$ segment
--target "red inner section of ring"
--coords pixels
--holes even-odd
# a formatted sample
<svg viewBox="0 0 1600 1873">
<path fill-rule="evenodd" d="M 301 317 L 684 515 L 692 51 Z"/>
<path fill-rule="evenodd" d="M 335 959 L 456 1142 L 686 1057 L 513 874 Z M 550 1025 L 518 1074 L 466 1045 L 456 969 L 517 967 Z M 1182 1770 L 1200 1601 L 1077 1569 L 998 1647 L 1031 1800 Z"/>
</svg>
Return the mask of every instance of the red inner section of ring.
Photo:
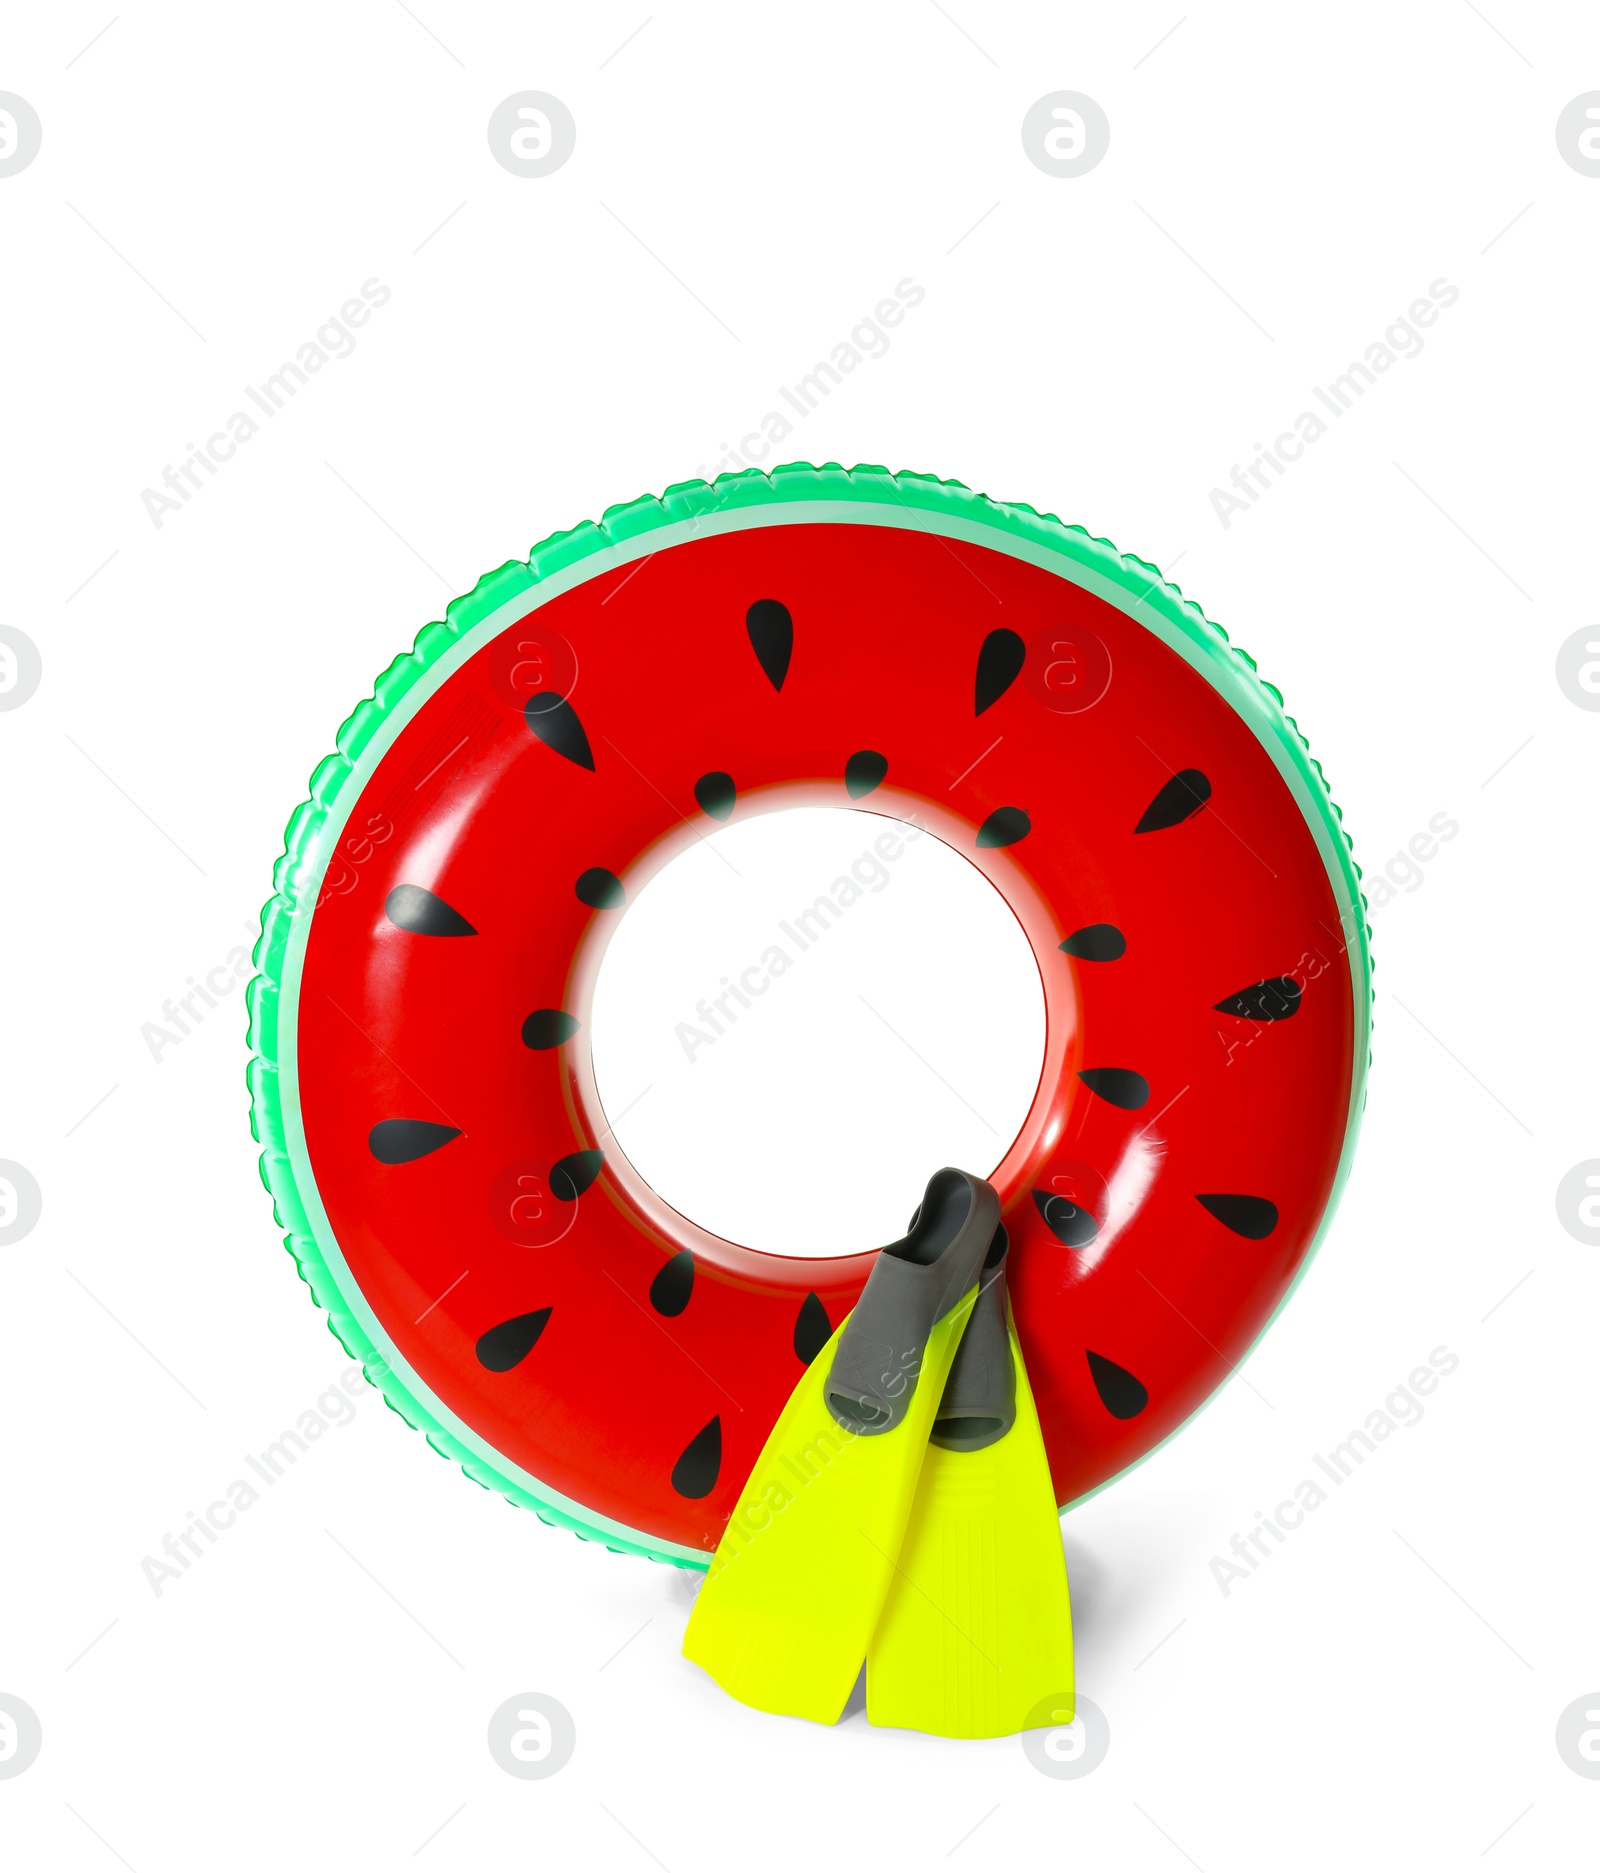
<svg viewBox="0 0 1600 1873">
<path fill-rule="evenodd" d="M 584 1032 L 543 1051 L 523 1044 L 524 1018 L 541 1007 L 583 1016 L 588 965 L 616 910 L 590 909 L 574 892 L 580 873 L 603 866 L 635 888 L 691 832 L 711 828 L 693 794 L 697 778 L 721 770 L 737 782 L 736 817 L 802 798 L 846 807 L 845 762 L 863 748 L 886 757 L 889 777 L 860 807 L 904 814 L 913 805 L 1013 903 L 1041 961 L 1050 1031 L 1045 1078 L 1028 1123 L 995 1176 L 1012 1235 L 1012 1299 L 1061 1502 L 1075 1498 L 1135 1460 L 1190 1414 L 1240 1359 L 1303 1262 L 1330 1194 L 1347 1122 L 1355 1012 L 1339 912 L 1312 835 L 1269 755 L 1218 693 L 1155 636 L 1063 578 L 992 551 L 913 530 L 808 524 L 734 532 L 669 548 L 559 596 L 481 650 L 429 699 L 386 754 L 349 817 L 311 923 L 298 1013 L 299 1086 L 311 1163 L 330 1222 L 359 1288 L 424 1384 L 504 1455 L 566 1497 L 648 1536 L 710 1550 L 802 1365 L 793 1345 L 798 1308 L 814 1290 L 835 1326 L 860 1290 L 871 1256 L 826 1263 L 774 1259 L 706 1236 L 610 1163 L 546 1244 L 497 1226 L 509 1166 L 544 1165 L 596 1142 Z M 593 752 L 592 772 L 534 737 L 516 704 L 543 673 L 556 673 Z M 402 883 L 434 891 L 475 928 L 472 937 L 421 936 L 390 923 L 384 904 Z M 748 607 L 777 598 L 794 618 L 793 655 L 780 691 L 761 669 L 745 631 Z M 978 717 L 973 677 L 985 635 L 1003 626 L 1028 642 L 1026 670 Z M 413 1163 L 383 1164 L 368 1146 L 372 1126 L 390 1118 L 423 1119 L 459 1134 Z M 1138 835 L 1133 830 L 1163 784 L 1184 768 L 1207 775 L 1211 799 L 1182 824 Z M 1294 1017 L 1261 1023 L 1213 1006 L 1262 979 L 1286 976 L 1303 990 Z M 1276 1205 L 1278 1225 L 1261 1241 L 1234 1234 L 1195 1199 L 1202 1193 L 1248 1193 Z M 474 1348 L 498 1324 L 549 1308 L 536 1344 L 509 1370 L 489 1371 Z M 689 1499 L 671 1481 L 681 1454 L 716 1419 L 722 1458 L 710 1493 Z M 1033 1192 L 1065 1197 L 1095 1214 L 1097 1240 L 1074 1250 L 1046 1226 Z M 697 1263 L 688 1305 L 668 1317 L 649 1298 L 664 1261 L 688 1245 Z M 1132 1068 L 1151 1088 L 1138 1111 L 1107 1103 L 1075 1076 L 1100 1067 Z M 1057 947 L 1072 931 L 1105 922 L 1123 931 L 1127 952 L 1114 962 L 1073 961 Z M 1135 1376 L 1149 1403 L 1118 1418 L 1094 1380 L 1090 1351 Z M 1008 850 L 977 849 L 976 830 L 1001 807 L 1022 808 L 1032 829 Z M 1100 700 L 1073 713 L 1070 665 L 1101 679 Z"/>
</svg>

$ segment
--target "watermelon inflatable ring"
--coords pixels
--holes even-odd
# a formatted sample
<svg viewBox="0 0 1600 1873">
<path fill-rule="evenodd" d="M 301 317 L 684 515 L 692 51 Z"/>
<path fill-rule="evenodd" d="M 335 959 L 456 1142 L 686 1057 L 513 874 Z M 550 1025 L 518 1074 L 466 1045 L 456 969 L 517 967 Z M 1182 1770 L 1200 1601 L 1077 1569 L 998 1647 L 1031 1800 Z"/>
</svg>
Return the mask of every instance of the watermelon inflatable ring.
<svg viewBox="0 0 1600 1873">
<path fill-rule="evenodd" d="M 585 1027 L 599 957 L 631 895 L 692 840 L 732 819 L 803 805 L 856 809 L 883 840 L 911 819 L 960 852 L 1002 893 L 1031 942 L 1045 992 L 1046 1058 L 1030 1113 L 991 1178 L 1011 1236 L 1011 1297 L 1060 1505 L 1083 1498 L 1168 1438 L 1237 1367 L 1309 1263 L 1351 1165 L 1369 1057 L 1370 967 L 1360 877 L 1318 767 L 1253 663 L 1153 568 L 1058 520 L 923 476 L 803 465 L 681 485 L 549 539 L 448 606 L 346 722 L 289 826 L 250 984 L 253 1123 L 286 1241 L 333 1330 L 399 1412 L 477 1481 L 592 1540 L 688 1567 L 704 1567 L 780 1408 L 861 1289 L 874 1255 L 864 1242 L 829 1260 L 792 1260 L 715 1237 L 666 1205 L 615 1146 L 597 1096 Z"/>
</svg>

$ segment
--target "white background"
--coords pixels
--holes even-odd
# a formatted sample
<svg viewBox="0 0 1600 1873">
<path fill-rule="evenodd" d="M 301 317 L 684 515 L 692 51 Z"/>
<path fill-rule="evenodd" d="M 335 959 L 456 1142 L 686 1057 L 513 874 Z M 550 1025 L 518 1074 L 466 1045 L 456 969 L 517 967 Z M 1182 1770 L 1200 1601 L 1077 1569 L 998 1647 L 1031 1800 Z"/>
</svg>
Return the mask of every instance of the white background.
<svg viewBox="0 0 1600 1873">
<path fill-rule="evenodd" d="M 816 807 L 742 819 L 696 840 L 633 898 L 604 951 L 587 1026 L 596 1080 L 611 1136 L 655 1192 L 716 1235 L 769 1253 L 820 1259 L 899 1239 L 933 1169 L 950 1163 L 989 1177 L 1022 1127 L 1037 1093 L 1046 1040 L 1043 983 L 1030 943 L 1004 899 L 963 853 L 885 813 Z M 743 1011 L 729 992 L 718 1010 L 708 999 L 739 979 L 751 987 Z"/>
<path fill-rule="evenodd" d="M 40 1714 L 44 1751 L 0 1792 L 5 1858 L 20 1867 L 654 1865 L 1008 1864 L 1553 1867 L 1594 1841 L 1600 1790 L 1557 1756 L 1557 1716 L 1600 1684 L 1594 1492 L 1596 1253 L 1560 1228 L 1556 1183 L 1600 1147 L 1592 1074 L 1596 720 L 1556 687 L 1556 649 L 1597 617 L 1592 576 L 1597 181 L 1560 160 L 1557 112 L 1600 81 L 1600 17 L 1576 5 L 1082 6 L 457 6 L 125 6 L 12 9 L 0 76 L 43 120 L 39 159 L 0 184 L 6 377 L 0 618 L 40 646 L 41 689 L 4 718 L 6 1048 L 0 1150 L 39 1179 L 44 1220 L 0 1255 L 1 1688 Z M 1110 1753 L 1081 1781 L 1039 1775 L 1016 1740 L 965 1745 L 870 1729 L 859 1711 L 831 1732 L 747 1713 L 678 1658 L 689 1577 L 580 1543 L 468 1486 L 371 1394 L 160 1598 L 140 1564 L 347 1368 L 279 1247 L 246 1128 L 242 991 L 156 1064 L 139 1029 L 253 932 L 288 813 L 370 679 L 456 591 L 557 528 L 699 472 L 908 275 L 927 299 L 794 436 L 784 454 L 936 471 L 1079 521 L 1161 564 L 1260 659 L 1324 761 L 1369 878 L 1442 812 L 1460 832 L 1376 915 L 1377 1055 L 1357 1172 L 1321 1259 L 1240 1380 L 1156 1459 L 1066 1519 L 1083 1690 L 1107 1713 Z M 139 497 L 371 276 L 393 290 L 358 342 L 157 531 Z M 1427 1408 L 1226 1598 L 1208 1564 L 1439 1345 L 1460 1359 Z M 1208 495 L 1441 276 L 1460 301 L 1258 504 L 1224 530 Z M 564 99 L 579 126 L 575 157 L 546 180 L 513 178 L 488 153 L 490 110 L 525 87 Z M 1110 155 L 1079 180 L 1044 176 L 1020 145 L 1027 106 L 1061 87 L 1088 93 L 1110 117 Z M 577 1752 L 551 1780 L 511 1780 L 484 1747 L 489 1713 L 528 1690 L 573 1712 Z"/>
</svg>

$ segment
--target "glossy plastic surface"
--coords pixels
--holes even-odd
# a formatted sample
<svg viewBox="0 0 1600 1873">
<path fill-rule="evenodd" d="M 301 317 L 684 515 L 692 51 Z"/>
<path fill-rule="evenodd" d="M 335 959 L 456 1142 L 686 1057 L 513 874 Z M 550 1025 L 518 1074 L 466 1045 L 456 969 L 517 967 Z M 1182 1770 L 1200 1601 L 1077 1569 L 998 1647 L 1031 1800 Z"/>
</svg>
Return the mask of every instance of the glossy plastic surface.
<svg viewBox="0 0 1600 1873">
<path fill-rule="evenodd" d="M 1093 1490 L 1173 1432 L 1241 1360 L 1306 1263 L 1350 1158 L 1367 1054 L 1367 933 L 1345 840 L 1298 737 L 1245 659 L 1151 570 L 1056 522 L 920 478 L 797 467 L 633 504 L 497 573 L 393 667 L 347 727 L 291 829 L 252 984 L 253 1091 L 266 1180 L 316 1298 L 394 1404 L 479 1480 L 610 1545 L 703 1566 L 786 1399 L 865 1281 L 873 1244 L 841 1241 L 837 1262 L 788 1262 L 709 1236 L 661 1202 L 609 1145 L 583 1035 L 597 957 L 626 897 L 703 827 L 799 802 L 855 807 L 888 839 L 912 816 L 968 857 L 1008 899 L 1039 958 L 1049 1024 L 1045 1068 L 1029 1119 L 994 1174 L 1012 1239 L 1011 1293 L 1059 1503 Z"/>
<path fill-rule="evenodd" d="M 845 1324 L 795 1386 L 740 1493 L 689 1619 L 682 1650 L 735 1698 L 755 1708 L 831 1725 L 838 1720 L 853 1688 L 894 1579 L 921 1472 L 934 1453 L 928 1441 L 944 1384 L 977 1292 L 975 1287 L 931 1329 L 905 1416 L 889 1431 L 868 1437 L 841 1426 L 829 1410 L 824 1393 Z"/>
<path fill-rule="evenodd" d="M 883 1607 L 867 1653 L 867 1713 L 873 1725 L 910 1728 L 948 1737 L 992 1737 L 1072 1721 L 1074 1664 L 1069 1592 L 1062 1540 L 1036 1410 L 1013 1326 L 1011 1336 L 1017 1385 L 1015 1422 L 999 1441 L 973 1452 L 930 1446 Z"/>
</svg>

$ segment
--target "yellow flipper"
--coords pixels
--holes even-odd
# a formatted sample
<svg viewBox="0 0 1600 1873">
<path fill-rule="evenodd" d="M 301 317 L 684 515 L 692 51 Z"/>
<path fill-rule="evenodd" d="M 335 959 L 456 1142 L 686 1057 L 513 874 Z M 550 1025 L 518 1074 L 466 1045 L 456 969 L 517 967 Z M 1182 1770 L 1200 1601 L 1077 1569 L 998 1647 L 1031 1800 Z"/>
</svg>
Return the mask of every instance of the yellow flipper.
<svg viewBox="0 0 1600 1873">
<path fill-rule="evenodd" d="M 1030 1727 L 1070 1722 L 1073 1714 L 1073 1655 L 1068 1584 L 1058 1515 L 1038 1418 L 1008 1309 L 1007 1327 L 1016 1377 L 1015 1423 L 998 1442 L 978 1451 L 929 1448 L 894 1575 L 867 1656 L 867 1709 L 870 1723 L 962 1738 L 1002 1736 Z"/>
<path fill-rule="evenodd" d="M 846 1321 L 797 1384 L 745 1485 L 696 1601 L 683 1642 L 683 1655 L 702 1667 L 735 1698 L 758 1709 L 835 1724 L 853 1688 L 892 1579 L 925 1456 L 933 1456 L 927 1440 L 972 1299 L 971 1293 L 932 1328 L 908 1414 L 891 1432 L 867 1436 L 839 1426 L 823 1395 Z"/>
</svg>

